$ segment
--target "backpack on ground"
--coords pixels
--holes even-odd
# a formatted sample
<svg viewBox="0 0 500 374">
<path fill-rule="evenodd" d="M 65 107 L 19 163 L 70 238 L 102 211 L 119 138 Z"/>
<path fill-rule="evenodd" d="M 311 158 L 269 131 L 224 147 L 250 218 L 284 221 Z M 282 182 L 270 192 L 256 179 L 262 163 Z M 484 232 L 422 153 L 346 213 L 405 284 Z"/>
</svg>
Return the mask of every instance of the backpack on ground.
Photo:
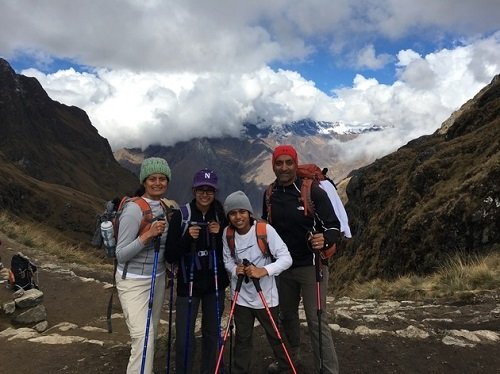
<svg viewBox="0 0 500 374">
<path fill-rule="evenodd" d="M 37 267 L 30 260 L 30 259 L 21 253 L 12 256 L 11 263 L 11 267 L 10 269 L 14 277 L 14 289 L 17 290 L 23 289 L 24 290 L 28 290 L 34 288 L 38 289 L 37 281 L 35 283 L 35 274 L 37 271 Z"/>
<path fill-rule="evenodd" d="M 297 166 L 297 176 L 302 179 L 302 183 L 300 191 L 300 201 L 303 205 L 304 209 L 304 214 L 311 217 L 315 217 L 315 204 L 311 197 L 311 188 L 313 184 L 318 186 L 326 192 L 334 209 L 336 215 L 340 223 L 340 230 L 347 239 L 351 237 L 347 214 L 338 194 L 334 183 L 326 175 L 328 168 L 321 169 L 315 164 L 303 164 Z M 272 225 L 271 206 L 271 197 L 274 187 L 274 182 L 266 188 L 265 199 L 267 208 L 268 220 Z M 334 245 L 319 254 L 325 259 L 330 257 L 336 252 L 336 246 Z"/>
<path fill-rule="evenodd" d="M 255 232 L 259 248 L 264 256 L 264 257 L 268 258 L 272 258 L 272 255 L 270 251 L 269 246 L 267 239 L 267 220 L 259 219 L 254 221 L 255 228 Z M 229 225 L 226 230 L 226 238 L 229 249 L 232 257 L 235 258 L 235 230 L 233 226 Z"/>
</svg>

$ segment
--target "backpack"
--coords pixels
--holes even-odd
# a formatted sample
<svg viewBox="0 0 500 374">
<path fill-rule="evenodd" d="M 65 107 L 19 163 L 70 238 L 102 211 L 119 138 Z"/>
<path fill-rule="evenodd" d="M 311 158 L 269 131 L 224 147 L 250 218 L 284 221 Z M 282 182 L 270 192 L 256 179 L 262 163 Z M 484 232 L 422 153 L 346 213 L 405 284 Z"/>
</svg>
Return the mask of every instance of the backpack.
<svg viewBox="0 0 500 374">
<path fill-rule="evenodd" d="M 38 286 L 34 279 L 35 274 L 37 271 L 37 267 L 30 261 L 31 260 L 20 252 L 12 257 L 11 262 L 11 267 L 10 269 L 13 274 L 14 278 L 14 288 L 17 290 L 21 289 L 28 290 L 34 288 L 38 289 Z"/>
<path fill-rule="evenodd" d="M 272 255 L 270 251 L 269 246 L 267 239 L 267 221 L 260 219 L 255 220 L 255 231 L 258 245 L 264 257 L 268 257 L 272 258 Z M 233 226 L 229 225 L 226 230 L 226 238 L 229 249 L 232 257 L 235 258 L 235 230 Z"/>
<path fill-rule="evenodd" d="M 115 217 L 117 212 L 118 206 L 121 200 L 121 199 L 117 197 L 112 200 L 105 202 L 105 210 L 100 214 L 96 214 L 96 220 L 94 233 L 90 243 L 93 247 L 97 248 L 101 248 L 103 245 L 103 239 L 101 231 L 101 225 L 103 222 L 110 221 Z"/>
<path fill-rule="evenodd" d="M 300 191 L 300 201 L 303 205 L 304 209 L 304 215 L 315 218 L 315 207 L 314 202 L 311 197 L 311 188 L 313 184 L 318 186 L 326 192 L 334 209 L 336 215 L 341 225 L 341 231 L 346 237 L 351 238 L 346 211 L 336 191 L 336 187 L 332 180 L 326 177 L 327 168 L 321 169 L 315 164 L 303 164 L 297 166 L 297 176 L 302 179 L 302 183 Z M 267 209 L 267 216 L 268 220 L 272 225 L 271 206 L 271 197 L 274 187 L 274 182 L 266 188 L 265 201 Z M 324 259 L 331 257 L 336 251 L 336 245 L 334 245 L 324 250 L 320 251 L 320 255 Z"/>
<path fill-rule="evenodd" d="M 138 235 L 141 235 L 149 229 L 153 221 L 153 216 L 152 211 L 148 203 L 141 197 L 132 197 L 124 196 L 120 201 L 115 211 L 113 211 L 108 220 L 101 222 L 101 224 L 111 222 L 110 230 L 112 226 L 112 232 L 106 232 L 106 230 L 101 230 L 101 237 L 108 257 L 114 258 L 116 255 L 116 239 L 118 238 L 119 218 L 123 212 L 125 205 L 129 202 L 133 202 L 140 207 L 142 214 L 142 219 L 140 223 Z"/>
<path fill-rule="evenodd" d="M 99 225 L 99 230 L 101 237 L 101 243 L 105 246 L 108 257 L 114 258 L 114 267 L 112 284 L 113 284 L 107 308 L 107 318 L 108 332 L 112 333 L 112 325 L 111 318 L 114 292 L 116 288 L 116 282 L 115 278 L 118 263 L 116 259 L 116 238 L 118 238 L 119 222 L 119 218 L 123 211 L 127 202 L 134 202 L 141 208 L 142 218 L 139 228 L 138 236 L 147 231 L 150 227 L 154 219 L 151 208 L 144 198 L 137 196 L 133 197 L 125 196 L 120 199 L 115 199 L 107 203 L 105 212 L 100 216 L 100 220 L 105 219 L 100 223 L 110 221 L 112 225 L 112 237 L 113 239 L 110 243 L 108 233 L 102 231 Z M 161 203 L 165 211 L 166 218 L 170 218 L 172 211 L 177 205 L 174 200 L 160 199 Z M 128 262 L 125 265 L 122 278 L 126 277 Z M 119 201 L 117 205 L 115 201 Z"/>
</svg>

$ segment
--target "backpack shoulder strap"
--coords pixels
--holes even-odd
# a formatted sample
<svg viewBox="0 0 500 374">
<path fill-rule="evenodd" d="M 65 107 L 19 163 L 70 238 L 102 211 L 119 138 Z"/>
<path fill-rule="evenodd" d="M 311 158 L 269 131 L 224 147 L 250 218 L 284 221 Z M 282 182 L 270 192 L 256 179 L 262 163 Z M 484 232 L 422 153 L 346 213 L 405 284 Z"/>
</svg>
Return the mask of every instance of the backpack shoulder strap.
<svg viewBox="0 0 500 374">
<path fill-rule="evenodd" d="M 231 257 L 235 258 L 235 228 L 230 225 L 228 225 L 226 231 L 226 238 L 228 246 L 230 250 Z"/>
<path fill-rule="evenodd" d="M 130 201 L 136 203 L 141 209 L 142 214 L 142 218 L 139 229 L 139 235 L 140 235 L 149 229 L 153 220 L 153 214 L 150 206 L 147 202 L 146 200 L 141 197 L 134 197 L 129 200 Z"/>
<path fill-rule="evenodd" d="M 302 182 L 300 190 L 301 200 L 303 204 L 304 208 L 304 214 L 308 216 L 314 216 L 315 209 L 313 199 L 312 201 L 311 194 L 311 190 L 313 182 L 314 182 L 313 179 L 307 178 L 302 178 Z"/>
<path fill-rule="evenodd" d="M 271 255 L 267 239 L 267 221 L 261 219 L 255 220 L 255 232 L 258 246 L 261 251 L 265 257 L 271 257 Z M 226 230 L 226 238 L 229 249 L 232 257 L 235 258 L 235 228 L 229 225 Z"/>
<path fill-rule="evenodd" d="M 188 203 L 179 207 L 179 209 L 181 213 L 181 227 L 182 235 L 184 235 L 189 225 L 189 222 L 191 218 L 191 211 L 190 204 Z"/>
<path fill-rule="evenodd" d="M 267 188 L 265 194 L 265 201 L 267 212 L 267 220 L 270 224 L 272 222 L 271 207 L 271 198 L 275 184 L 273 181 Z"/>
<path fill-rule="evenodd" d="M 260 219 L 255 221 L 255 231 L 258 245 L 261 251 L 265 257 L 271 257 L 271 255 L 267 238 L 267 222 L 264 220 Z"/>
</svg>

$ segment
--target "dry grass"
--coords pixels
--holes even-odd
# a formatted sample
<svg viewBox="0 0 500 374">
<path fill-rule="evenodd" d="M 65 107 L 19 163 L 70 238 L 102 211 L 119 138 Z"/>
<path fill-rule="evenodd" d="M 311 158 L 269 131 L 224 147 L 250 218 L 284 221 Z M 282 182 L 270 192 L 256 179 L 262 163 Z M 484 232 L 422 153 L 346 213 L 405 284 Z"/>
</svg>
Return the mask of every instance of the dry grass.
<svg viewBox="0 0 500 374">
<path fill-rule="evenodd" d="M 500 290 L 500 255 L 497 251 L 481 257 L 461 254 L 449 259 L 440 269 L 430 276 L 424 277 L 413 275 L 403 276 L 394 281 L 386 281 L 378 279 L 363 283 L 356 283 L 351 286 L 348 293 L 353 297 L 378 299 L 383 298 L 408 299 L 416 299 L 442 297 L 468 298 L 480 291 Z"/>
<path fill-rule="evenodd" d="M 0 231 L 11 239 L 35 251 L 40 254 L 45 254 L 56 257 L 62 263 L 70 263 L 80 265 L 91 266 L 95 268 L 104 270 L 112 267 L 96 250 L 85 244 L 76 245 L 64 240 L 62 236 L 51 230 L 42 224 L 30 223 L 21 220 L 4 211 L 0 213 Z"/>
</svg>

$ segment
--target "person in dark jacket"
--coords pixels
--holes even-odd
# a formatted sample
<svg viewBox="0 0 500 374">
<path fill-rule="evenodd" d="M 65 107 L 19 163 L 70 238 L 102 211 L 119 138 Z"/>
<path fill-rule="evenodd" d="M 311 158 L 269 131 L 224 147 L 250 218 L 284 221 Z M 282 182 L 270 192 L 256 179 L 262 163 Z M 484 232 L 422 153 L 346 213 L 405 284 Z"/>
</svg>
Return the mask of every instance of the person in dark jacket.
<svg viewBox="0 0 500 374">
<path fill-rule="evenodd" d="M 203 169 L 194 174 L 192 189 L 194 199 L 188 204 L 181 206 L 180 210 L 174 212 L 170 224 L 166 244 L 166 260 L 170 263 L 177 263 L 176 338 L 175 348 L 176 354 L 176 373 L 192 373 L 195 350 L 194 329 L 200 303 L 202 308 L 202 336 L 200 373 L 213 373 L 215 369 L 220 341 L 220 318 L 224 309 L 225 290 L 229 283 L 229 279 L 224 267 L 223 256 L 222 233 L 227 223 L 222 204 L 215 198 L 218 187 L 217 175 L 213 170 Z M 217 268 L 217 278 L 215 274 L 215 264 Z M 218 291 L 219 299 L 215 298 Z"/>
<path fill-rule="evenodd" d="M 280 302 L 280 312 L 283 324 L 283 331 L 290 347 L 293 362 L 300 362 L 300 327 L 298 309 L 299 303 L 302 299 L 315 360 L 316 373 L 320 372 L 321 361 L 323 364 L 322 373 L 338 373 L 338 362 L 325 310 L 328 285 L 328 266 L 322 266 L 322 278 L 320 282 L 321 320 L 321 345 L 319 335 L 316 277 L 316 265 L 320 259 L 319 252 L 339 242 L 340 236 L 340 225 L 328 196 L 324 190 L 313 184 L 311 188 L 311 197 L 315 210 L 314 217 L 305 215 L 300 190 L 303 180 L 297 176 L 298 158 L 295 149 L 289 145 L 280 145 L 273 151 L 272 164 L 276 179 L 272 185 L 272 192 L 269 199 L 264 193 L 263 216 L 276 230 L 287 246 L 292 257 L 293 262 L 291 267 L 280 274 L 278 286 Z M 280 368 L 274 363 L 269 366 L 269 372 L 279 372 Z"/>
</svg>

